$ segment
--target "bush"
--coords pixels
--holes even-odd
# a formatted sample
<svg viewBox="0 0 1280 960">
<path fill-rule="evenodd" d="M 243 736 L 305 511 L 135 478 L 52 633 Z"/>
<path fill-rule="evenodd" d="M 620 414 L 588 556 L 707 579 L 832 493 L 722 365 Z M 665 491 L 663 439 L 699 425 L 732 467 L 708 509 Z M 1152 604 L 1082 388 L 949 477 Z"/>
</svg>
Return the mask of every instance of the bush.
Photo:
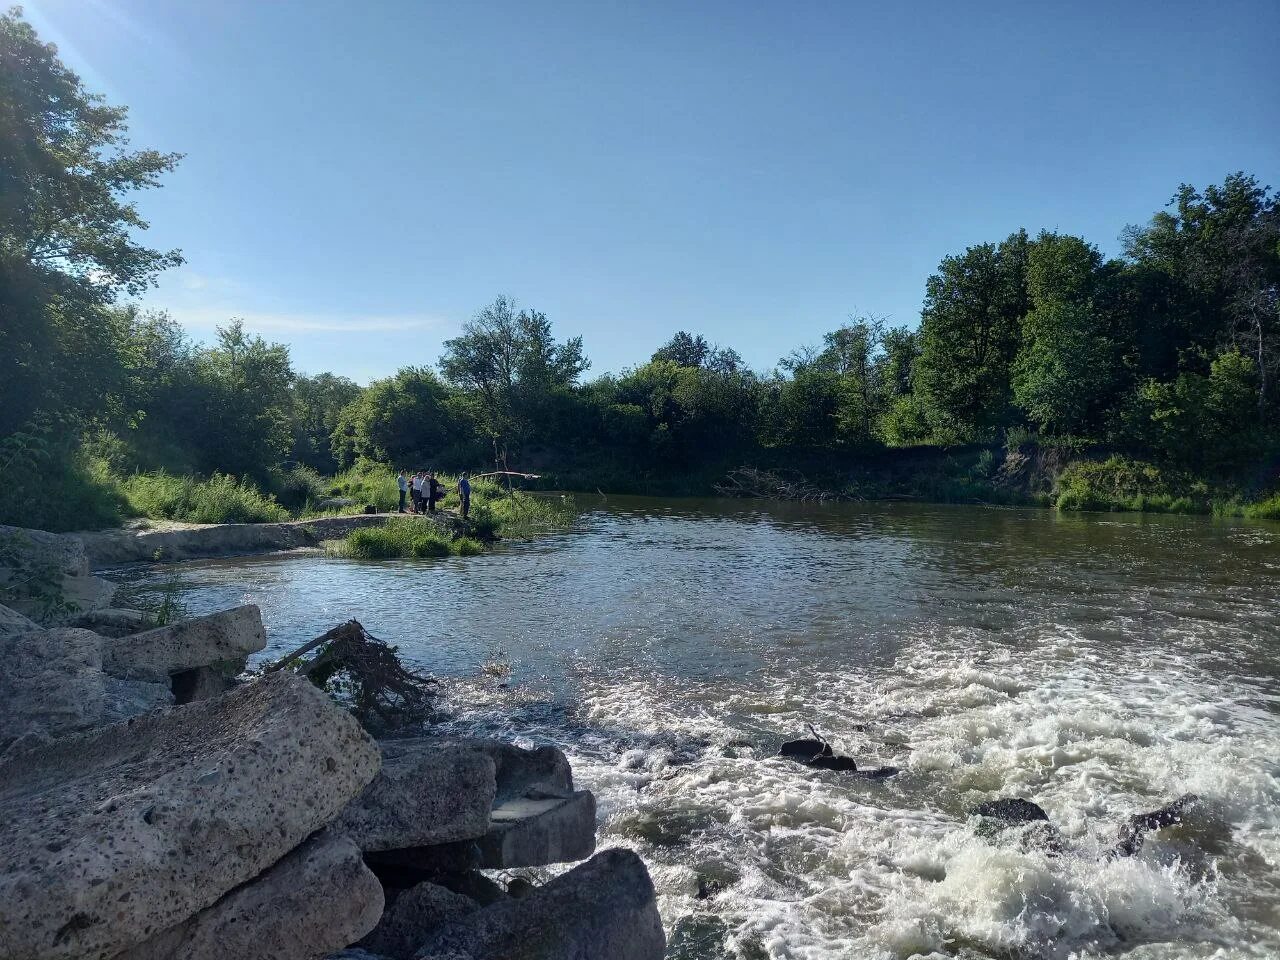
<svg viewBox="0 0 1280 960">
<path fill-rule="evenodd" d="M 0 523 L 59 532 L 110 527 L 120 523 L 127 506 L 120 487 L 105 461 L 59 444 L 50 444 L 36 432 L 12 434 L 0 444 Z"/>
<path fill-rule="evenodd" d="M 272 471 L 271 486 L 274 493 L 281 503 L 295 511 L 300 511 L 312 505 L 317 501 L 328 496 L 328 483 L 324 477 L 311 467 L 302 464 L 298 464 L 288 469 Z"/>
<path fill-rule="evenodd" d="M 435 523 L 423 518 L 392 517 L 382 526 L 361 528 L 351 532 L 344 540 L 335 542 L 329 549 L 335 555 L 360 559 L 382 559 L 405 558 L 426 559 L 453 555 L 472 556 L 484 552 L 483 544 L 467 537 L 448 538 Z"/>
<path fill-rule="evenodd" d="M 123 481 L 124 492 L 132 512 L 155 519 L 166 519 L 197 523 L 276 522 L 289 519 L 289 514 L 271 495 L 262 493 L 251 482 L 216 473 L 206 481 L 190 476 L 175 476 L 161 472 L 148 474 L 134 474 Z"/>
<path fill-rule="evenodd" d="M 565 497 L 537 496 L 518 490 L 508 491 L 490 478 L 472 481 L 471 531 L 483 539 L 503 538 L 514 539 L 526 539 L 555 530 L 567 527 L 573 522 L 575 511 L 571 498 Z M 445 482 L 449 484 L 453 482 L 450 477 Z"/>
<path fill-rule="evenodd" d="M 1242 512 L 1244 516 L 1257 519 L 1280 520 L 1280 492 L 1263 501 L 1244 507 Z"/>
<path fill-rule="evenodd" d="M 1154 464 L 1121 456 L 1113 456 L 1104 461 L 1079 461 L 1069 464 L 1058 477 L 1052 498 L 1057 508 L 1064 511 L 1111 510 L 1175 513 L 1209 512 L 1210 506 L 1208 499 L 1197 495 L 1179 475 L 1166 473 Z"/>
<path fill-rule="evenodd" d="M 398 508 L 399 492 L 395 469 L 383 464 L 360 460 L 351 468 L 335 476 L 326 493 L 330 496 L 352 498 L 358 506 L 373 504 L 379 512 L 392 512 Z"/>
</svg>

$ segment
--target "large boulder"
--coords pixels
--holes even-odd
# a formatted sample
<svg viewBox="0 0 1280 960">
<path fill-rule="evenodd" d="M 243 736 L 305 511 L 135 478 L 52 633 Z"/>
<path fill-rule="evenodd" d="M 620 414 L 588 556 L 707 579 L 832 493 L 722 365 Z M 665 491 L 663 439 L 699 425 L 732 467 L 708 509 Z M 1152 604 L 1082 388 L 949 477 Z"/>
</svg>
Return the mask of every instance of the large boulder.
<svg viewBox="0 0 1280 960">
<path fill-rule="evenodd" d="M 653 886 L 644 864 L 634 852 L 616 848 L 601 853 L 522 898 L 509 899 L 445 924 L 424 940 L 415 956 L 421 960 L 454 954 L 482 960 L 661 960 L 665 952 L 665 938 L 656 905 Z"/>
<path fill-rule="evenodd" d="M 19 612 L 0 604 L 0 636 L 4 636 L 19 633 L 24 633 L 39 629 L 38 624 Z"/>
<path fill-rule="evenodd" d="M 89 629 L 105 637 L 115 638 L 127 636 L 147 630 L 150 625 L 148 614 L 143 611 L 127 608 L 108 607 L 78 614 L 66 622 L 65 625 Z"/>
<path fill-rule="evenodd" d="M 423 882 L 401 892 L 390 901 L 376 927 L 359 943 L 359 947 L 375 953 L 398 957 L 412 957 L 421 943 L 432 933 L 445 923 L 461 918 L 480 909 L 480 904 L 471 898 L 430 882 Z"/>
<path fill-rule="evenodd" d="M 8 960 L 97 959 L 111 956 L 181 922 L 259 874 L 329 821 L 372 779 L 381 763 L 377 747 L 352 717 L 305 679 L 279 672 L 218 698 L 167 710 L 48 744 L 0 763 L 0 847 L 6 858 L 0 877 L 0 956 Z"/>
<path fill-rule="evenodd" d="M 37 630 L 0 636 L 0 748 L 21 737 L 55 737 L 89 727 L 100 720 L 104 709 L 104 676 L 101 670 L 101 638 L 89 631 L 76 629 Z"/>
<path fill-rule="evenodd" d="M 117 960 L 221 960 L 230 956 L 240 960 L 308 960 L 346 946 L 373 930 L 384 910 L 382 886 L 364 864 L 358 848 L 346 837 L 326 830 L 302 845 L 259 876 L 187 920 L 118 955 Z"/>
<path fill-rule="evenodd" d="M 367 852 L 425 846 L 478 837 L 487 831 L 495 793 L 495 766 L 487 753 L 433 738 L 383 742 L 383 767 L 364 792 L 349 805 L 335 824 Z"/>
<path fill-rule="evenodd" d="M 493 808 L 489 832 L 478 841 L 482 868 L 493 869 L 539 866 L 585 859 L 595 851 L 596 807 L 593 794 L 588 791 L 578 791 L 567 797 L 513 798 Z"/>
<path fill-rule="evenodd" d="M 175 699 L 169 684 L 138 680 L 124 680 L 108 676 L 104 678 L 104 707 L 100 723 L 113 723 L 139 716 L 159 708 L 174 705 Z"/>
<path fill-rule="evenodd" d="M 59 614 L 91 610 L 107 606 L 115 592 L 115 585 L 92 575 L 84 546 L 77 537 L 36 530 L 0 525 L 0 586 L 22 583 L 21 588 L 11 592 L 8 604 L 20 612 L 43 622 L 59 619 Z"/>
<path fill-rule="evenodd" d="M 111 675 L 123 678 L 162 681 L 175 674 L 223 661 L 242 659 L 265 648 L 266 638 L 259 608 L 255 605 L 246 605 L 237 608 L 183 621 L 127 636 L 107 639 L 104 644 L 103 667 Z"/>
</svg>

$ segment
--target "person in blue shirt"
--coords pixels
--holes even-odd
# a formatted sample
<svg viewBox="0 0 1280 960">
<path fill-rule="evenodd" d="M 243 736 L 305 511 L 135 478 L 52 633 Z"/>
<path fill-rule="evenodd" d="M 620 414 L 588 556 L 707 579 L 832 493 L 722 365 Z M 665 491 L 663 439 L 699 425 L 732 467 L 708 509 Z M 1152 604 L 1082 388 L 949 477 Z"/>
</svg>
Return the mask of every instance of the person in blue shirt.
<svg viewBox="0 0 1280 960">
<path fill-rule="evenodd" d="M 397 478 L 399 493 L 399 500 L 398 513 L 404 513 L 406 506 L 406 496 L 408 488 L 408 482 L 404 470 L 401 469 Z"/>
<path fill-rule="evenodd" d="M 464 520 L 468 518 L 470 505 L 471 493 L 471 486 L 469 481 L 467 472 L 461 472 L 458 484 L 458 488 L 460 499 L 460 509 L 461 515 Z"/>
</svg>

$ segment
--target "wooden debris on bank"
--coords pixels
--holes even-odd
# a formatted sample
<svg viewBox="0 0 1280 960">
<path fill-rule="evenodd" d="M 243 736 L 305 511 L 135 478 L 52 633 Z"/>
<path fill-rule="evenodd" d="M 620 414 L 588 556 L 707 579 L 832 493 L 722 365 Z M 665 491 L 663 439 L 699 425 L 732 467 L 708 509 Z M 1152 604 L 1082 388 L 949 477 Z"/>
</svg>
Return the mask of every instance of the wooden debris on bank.
<svg viewBox="0 0 1280 960">
<path fill-rule="evenodd" d="M 824 489 L 809 481 L 797 471 L 774 471 L 744 466 L 730 471 L 722 482 L 714 485 L 714 489 L 722 496 L 814 502 L 823 502 L 841 499 L 840 495 Z"/>
<path fill-rule="evenodd" d="M 304 674 L 315 684 L 347 702 L 352 712 L 366 729 L 381 732 L 423 720 L 430 716 L 439 685 L 436 679 L 407 669 L 400 661 L 396 648 L 369 634 L 357 620 L 350 620 L 299 647 L 265 670 L 268 674 L 286 668 Z"/>
</svg>

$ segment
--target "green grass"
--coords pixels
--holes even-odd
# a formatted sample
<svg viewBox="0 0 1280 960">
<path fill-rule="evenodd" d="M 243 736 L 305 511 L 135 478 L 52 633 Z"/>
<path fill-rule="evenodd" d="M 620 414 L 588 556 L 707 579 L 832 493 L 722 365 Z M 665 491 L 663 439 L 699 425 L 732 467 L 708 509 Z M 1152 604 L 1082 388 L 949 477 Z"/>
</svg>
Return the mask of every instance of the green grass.
<svg viewBox="0 0 1280 960">
<path fill-rule="evenodd" d="M 285 521 L 290 518 L 289 512 L 275 500 L 274 496 L 262 493 L 252 483 L 222 474 L 215 474 L 206 480 L 190 476 L 177 476 L 160 472 L 145 474 L 139 473 L 123 478 L 120 485 L 132 513 L 154 519 L 165 519 L 197 523 L 248 523 Z"/>
<path fill-rule="evenodd" d="M 450 537 L 431 520 L 420 517 L 392 517 L 382 526 L 361 528 L 351 532 L 345 539 L 329 543 L 328 550 L 331 555 L 362 559 L 416 558 L 421 559 L 451 556 L 472 556 L 484 552 L 484 545 L 477 540 L 467 537 Z"/>
<path fill-rule="evenodd" d="M 487 478 L 472 482 L 471 528 L 481 539 L 529 539 L 569 527 L 577 515 L 571 498 L 551 495 L 535 495 L 517 490 L 508 491 L 493 480 Z M 453 478 L 449 478 L 444 482 L 457 485 Z M 456 506 L 456 492 L 451 498 Z"/>
</svg>

